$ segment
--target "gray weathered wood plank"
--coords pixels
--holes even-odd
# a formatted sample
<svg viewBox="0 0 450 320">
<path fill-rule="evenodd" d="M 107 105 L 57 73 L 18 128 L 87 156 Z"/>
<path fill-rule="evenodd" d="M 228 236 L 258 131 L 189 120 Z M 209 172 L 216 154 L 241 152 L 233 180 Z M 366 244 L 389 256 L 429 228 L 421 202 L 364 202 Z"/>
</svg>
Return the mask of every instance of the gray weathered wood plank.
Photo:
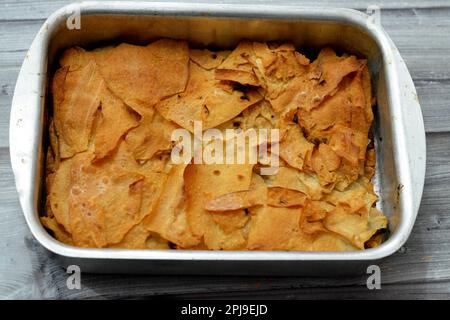
<svg viewBox="0 0 450 320">
<path fill-rule="evenodd" d="M 166 295 L 165 298 L 202 299 L 244 299 L 249 296 L 253 299 L 259 299 L 263 300 L 270 299 L 287 299 L 318 300 L 335 299 L 339 296 L 339 299 L 360 299 L 364 300 L 373 299 L 393 300 L 414 299 L 448 299 L 450 295 L 449 286 L 450 288 L 450 282 L 428 282 L 426 283 L 416 283 L 396 284 L 382 285 L 380 290 L 368 290 L 365 285 L 355 286 L 323 287 L 311 288 L 299 290 L 297 289 L 287 289 L 252 291 L 247 292 L 243 291 L 220 293 L 186 294 L 182 294 Z"/>
<path fill-rule="evenodd" d="M 433 0 L 429 1 L 417 0 L 401 1 L 403 0 L 386 1 L 356 0 L 352 1 L 344 0 L 327 0 L 323 1 L 305 0 L 301 1 L 295 0 L 285 0 L 281 1 L 275 0 L 247 0 L 246 3 L 257 5 L 272 4 L 282 3 L 283 5 L 296 6 L 334 7 L 345 7 L 364 10 L 370 5 L 378 4 L 385 9 L 389 9 L 428 8 L 440 8 L 450 6 L 447 0 Z M 15 1 L 13 0 L 4 0 L 2 4 L 4 9 L 0 13 L 0 20 L 25 20 L 42 19 L 48 17 L 52 12 L 61 7 L 72 2 L 65 0 L 42 0 L 44 1 L 28 0 Z M 216 3 L 240 4 L 243 1 L 237 0 L 217 0 Z M 212 0 L 180 0 L 177 2 L 198 3 L 207 3 Z M 171 0 L 161 0 L 158 2 L 168 2 Z"/>
</svg>

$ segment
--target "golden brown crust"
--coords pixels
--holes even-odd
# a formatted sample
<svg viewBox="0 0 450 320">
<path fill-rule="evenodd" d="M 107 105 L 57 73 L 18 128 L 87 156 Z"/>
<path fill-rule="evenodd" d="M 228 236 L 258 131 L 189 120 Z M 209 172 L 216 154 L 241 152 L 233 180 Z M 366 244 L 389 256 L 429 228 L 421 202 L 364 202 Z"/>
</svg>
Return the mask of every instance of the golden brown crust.
<svg viewBox="0 0 450 320">
<path fill-rule="evenodd" d="M 188 68 L 189 54 L 187 42 L 164 39 L 155 42 L 145 47 L 126 44 L 122 44 L 112 50 L 112 52 L 104 59 L 96 57 L 96 61 L 99 66 L 100 72 L 106 82 L 108 88 L 128 105 L 134 109 L 139 113 L 143 110 L 150 108 L 156 103 L 163 98 L 184 91 L 188 77 Z"/>
<path fill-rule="evenodd" d="M 209 70 L 217 68 L 225 59 L 229 55 L 230 51 L 223 51 L 213 52 L 206 49 L 202 50 L 196 49 L 190 49 L 189 52 L 190 59 L 204 69 Z"/>
<path fill-rule="evenodd" d="M 184 192 L 184 172 L 187 165 L 176 165 L 172 167 L 164 186 L 164 188 L 156 206 L 152 213 L 145 219 L 144 224 L 147 229 L 157 233 L 169 241 L 183 248 L 187 248 L 195 246 L 201 243 L 198 238 L 194 236 L 188 223 L 186 213 L 186 198 Z"/>
<path fill-rule="evenodd" d="M 111 154 L 117 146 L 121 138 L 131 129 L 139 125 L 138 116 L 108 89 L 105 86 L 101 96 L 101 107 L 98 114 L 99 118 L 99 122 L 94 133 L 95 155 L 95 161 L 99 160 Z"/>
<path fill-rule="evenodd" d="M 54 99 L 54 121 L 56 130 L 59 140 L 59 151 L 61 158 L 69 158 L 76 154 L 87 150 L 88 146 L 95 114 L 100 105 L 100 99 L 101 93 L 104 87 L 104 82 L 97 70 L 95 62 L 91 61 L 76 71 L 69 71 L 65 68 L 61 69 L 56 74 L 53 85 Z"/>
<path fill-rule="evenodd" d="M 190 65 L 190 77 L 185 91 L 181 93 L 165 99 L 156 105 L 156 109 L 169 121 L 172 121 L 193 133 L 194 121 L 203 121 L 203 130 L 215 127 L 237 116 L 244 110 L 253 105 L 263 98 L 256 90 L 252 89 L 245 92 L 234 90 L 231 85 L 224 84 L 214 78 L 214 71 L 206 70 L 191 62 Z"/>
<path fill-rule="evenodd" d="M 47 154 L 46 180 L 47 186 L 46 214 L 40 221 L 60 241 L 74 246 L 140 249 L 249 250 L 348 251 L 378 246 L 382 241 L 381 230 L 387 228 L 388 220 L 375 206 L 377 199 L 370 181 L 375 171 L 375 151 L 368 135 L 373 121 L 370 75 L 365 61 L 349 55 L 338 56 L 331 48 L 323 48 L 316 60 L 311 61 L 288 43 L 268 43 L 241 41 L 234 50 L 213 52 L 206 49 L 189 49 L 185 41 L 162 39 L 145 46 L 124 44 L 89 51 L 76 47 L 65 51 L 52 81 L 53 114 L 49 122 L 50 145 Z M 250 163 L 247 156 L 243 164 L 173 164 L 170 159 L 172 149 L 171 132 L 182 127 L 193 133 L 195 121 L 201 121 L 203 129 L 280 129 L 279 169 L 272 176 L 262 176 L 261 171 L 266 165 L 260 158 L 257 164 Z M 272 143 L 268 152 L 277 152 Z"/>
</svg>

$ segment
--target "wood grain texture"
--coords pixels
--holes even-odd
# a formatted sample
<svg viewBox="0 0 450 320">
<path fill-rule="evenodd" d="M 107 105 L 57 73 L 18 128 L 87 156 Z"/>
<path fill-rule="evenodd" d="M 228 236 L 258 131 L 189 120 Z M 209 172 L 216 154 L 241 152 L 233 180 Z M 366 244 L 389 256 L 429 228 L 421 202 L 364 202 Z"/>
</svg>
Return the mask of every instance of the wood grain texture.
<svg viewBox="0 0 450 320">
<path fill-rule="evenodd" d="M 379 1 L 363 0 L 326 0 L 322 1 L 306 0 L 299 1 L 297 0 L 245 0 L 246 3 L 258 5 L 282 3 L 283 5 L 296 6 L 335 7 L 345 7 L 364 10 L 370 5 L 376 4 L 380 6 L 384 9 L 437 8 L 448 7 L 449 3 L 445 0 L 408 0 L 410 1 L 398 0 L 391 1 L 385 0 Z M 2 0 L 3 9 L 0 13 L 0 20 L 27 20 L 44 19 L 48 17 L 52 12 L 61 7 L 72 2 L 65 0 L 22 0 L 18 1 L 12 0 Z M 208 0 L 182 0 L 177 2 L 198 3 L 208 3 L 213 2 L 217 3 L 238 4 L 245 2 L 241 0 L 218 0 L 214 1 Z M 157 2 L 170 2 L 170 0 L 160 0 Z"/>
<path fill-rule="evenodd" d="M 341 299 L 346 299 L 379 300 L 377 299 L 390 300 L 417 299 L 419 297 L 425 299 L 448 299 L 449 293 L 450 282 L 438 282 L 431 285 L 428 283 L 417 283 L 395 284 L 382 285 L 381 290 L 377 290 L 369 291 L 365 285 L 340 286 L 336 287 L 317 287 L 299 290 L 295 288 L 284 289 L 266 290 L 245 292 L 239 291 L 234 292 L 197 294 L 175 295 L 167 295 L 166 298 L 201 299 L 245 299 L 250 293 L 253 299 L 302 299 L 306 300 L 333 299 L 337 297 Z"/>
<path fill-rule="evenodd" d="M 381 299 L 414 298 L 450 298 L 450 202 L 450 35 L 450 3 L 446 1 L 381 1 L 383 25 L 399 48 L 413 76 L 424 113 L 427 136 L 427 170 L 425 187 L 420 211 L 412 234 L 405 246 L 398 252 L 382 262 L 382 290 L 370 291 L 365 287 L 366 277 L 362 276 L 346 278 L 261 277 L 138 276 L 96 275 L 82 274 L 82 290 L 68 290 L 66 286 L 67 275 L 56 259 L 35 241 L 26 225 L 19 205 L 9 160 L 8 135 L 10 105 L 18 72 L 27 49 L 44 20 L 49 14 L 69 1 L 5 0 L 0 3 L 0 237 L 0 298 L 63 298 L 67 299 L 86 298 L 139 298 L 158 296 L 193 298 L 288 298 L 311 299 L 346 298 Z M 318 4 L 314 1 L 302 1 L 301 5 L 313 5 L 356 8 L 364 11 L 370 1 L 329 0 Z M 267 1 L 247 0 L 248 4 L 275 3 L 275 0 Z M 292 0 L 284 0 L 283 4 L 294 5 L 300 3 Z M 241 3 L 242 1 L 229 0 L 224 3 Z"/>
</svg>

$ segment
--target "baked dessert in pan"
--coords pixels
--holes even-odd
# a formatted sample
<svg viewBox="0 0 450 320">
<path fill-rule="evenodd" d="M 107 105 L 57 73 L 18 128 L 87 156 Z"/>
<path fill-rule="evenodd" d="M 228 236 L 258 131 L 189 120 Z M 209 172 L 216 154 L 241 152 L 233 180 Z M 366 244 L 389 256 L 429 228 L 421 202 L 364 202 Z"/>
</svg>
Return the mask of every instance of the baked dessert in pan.
<svg viewBox="0 0 450 320">
<path fill-rule="evenodd" d="M 371 181 L 375 168 L 375 149 L 369 137 L 373 120 L 371 83 L 366 61 L 348 54 L 338 55 L 330 48 L 323 48 L 315 59 L 309 59 L 289 43 L 262 43 L 243 40 L 231 51 L 214 51 L 190 48 L 185 41 L 162 39 L 145 46 L 125 44 L 88 51 L 77 47 L 67 49 L 60 58 L 60 66 L 52 80 L 53 111 L 48 126 L 50 141 L 46 164 L 47 206 L 41 221 L 59 241 L 76 246 L 87 247 L 153 249 L 349 251 L 379 246 L 388 220 L 375 206 L 377 199 Z M 276 154 L 280 162 L 275 174 L 265 175 L 260 171 L 268 165 L 261 161 L 225 164 L 174 163 L 171 155 L 176 145 L 171 133 L 180 128 L 194 136 L 197 122 L 202 123 L 202 130 L 215 129 L 220 130 L 278 129 L 279 139 L 276 150 L 269 145 L 268 151 Z"/>
</svg>

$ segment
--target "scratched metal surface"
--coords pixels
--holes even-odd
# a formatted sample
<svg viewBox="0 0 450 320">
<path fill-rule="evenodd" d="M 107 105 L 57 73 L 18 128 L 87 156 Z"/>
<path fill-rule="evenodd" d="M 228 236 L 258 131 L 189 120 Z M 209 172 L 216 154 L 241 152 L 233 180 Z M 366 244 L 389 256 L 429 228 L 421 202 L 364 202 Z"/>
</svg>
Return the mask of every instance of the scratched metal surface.
<svg viewBox="0 0 450 320">
<path fill-rule="evenodd" d="M 66 285 L 67 275 L 54 256 L 43 249 L 32 237 L 25 223 L 18 201 L 10 166 L 8 133 L 10 105 L 18 72 L 26 51 L 38 29 L 49 14 L 70 1 L 54 0 L 0 0 L 0 298 L 7 299 L 24 298 L 28 299 L 125 298 L 139 298 L 163 295 L 188 298 L 300 298 L 315 299 L 338 298 L 385 299 L 410 298 L 417 299 L 450 298 L 450 105 L 450 3 L 444 0 L 374 1 L 381 6 L 381 22 L 398 47 L 409 68 L 415 83 L 423 110 L 427 135 L 427 172 L 424 194 L 418 218 L 410 239 L 400 251 L 381 263 L 381 290 L 367 290 L 365 276 L 347 278 L 257 277 L 143 276 L 90 275 L 81 274 L 82 290 L 69 290 Z M 375 2 L 359 0 L 328 0 L 319 2 L 306 0 L 301 5 L 343 7 L 354 8 L 362 11 Z M 271 1 L 245 0 L 226 0 L 225 3 L 273 3 L 289 5 L 297 5 L 301 3 L 293 0 Z"/>
</svg>

